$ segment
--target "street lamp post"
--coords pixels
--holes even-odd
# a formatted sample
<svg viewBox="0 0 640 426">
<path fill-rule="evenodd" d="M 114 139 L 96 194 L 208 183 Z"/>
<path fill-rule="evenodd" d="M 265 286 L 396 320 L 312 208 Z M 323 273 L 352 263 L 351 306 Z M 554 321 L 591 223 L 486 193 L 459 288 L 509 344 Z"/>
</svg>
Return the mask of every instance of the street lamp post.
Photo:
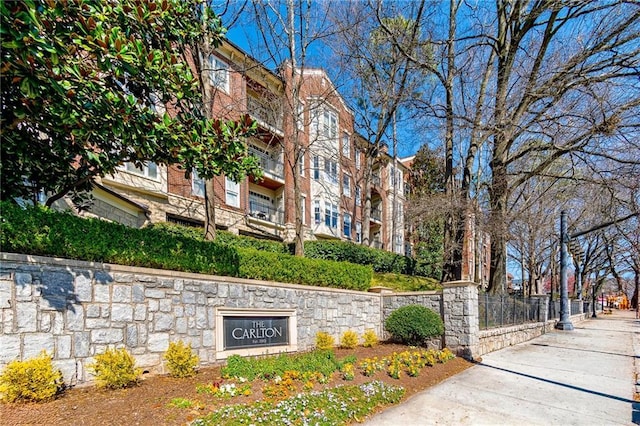
<svg viewBox="0 0 640 426">
<path fill-rule="evenodd" d="M 560 321 L 555 326 L 556 329 L 569 331 L 574 329 L 573 325 L 570 320 L 570 308 L 568 294 L 567 269 L 567 243 L 569 238 L 567 234 L 566 211 L 561 211 L 560 230 L 560 291 L 561 295 L 560 306 Z"/>
</svg>

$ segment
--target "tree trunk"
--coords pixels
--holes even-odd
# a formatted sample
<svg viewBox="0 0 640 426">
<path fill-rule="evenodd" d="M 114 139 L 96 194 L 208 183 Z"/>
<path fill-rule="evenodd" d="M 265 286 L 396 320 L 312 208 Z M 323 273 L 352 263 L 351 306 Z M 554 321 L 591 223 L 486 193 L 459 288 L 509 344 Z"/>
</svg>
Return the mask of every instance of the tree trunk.
<svg viewBox="0 0 640 426">
<path fill-rule="evenodd" d="M 215 240 L 216 236 L 215 211 L 215 200 L 214 179 L 205 180 L 205 239 L 210 241 Z"/>
</svg>

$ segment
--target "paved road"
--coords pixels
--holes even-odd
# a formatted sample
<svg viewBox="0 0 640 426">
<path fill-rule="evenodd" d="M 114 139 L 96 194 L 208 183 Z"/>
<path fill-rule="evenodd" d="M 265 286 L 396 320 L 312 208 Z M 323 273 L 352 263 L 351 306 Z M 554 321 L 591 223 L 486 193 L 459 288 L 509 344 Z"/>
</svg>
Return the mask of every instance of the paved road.
<svg viewBox="0 0 640 426">
<path fill-rule="evenodd" d="M 574 331 L 553 331 L 533 340 L 485 355 L 479 364 L 411 398 L 403 404 L 391 408 L 370 419 L 366 426 L 392 425 L 617 425 L 640 424 L 640 404 L 633 401 L 636 385 L 636 358 L 640 362 L 640 320 L 636 320 L 634 311 L 614 311 L 613 315 L 603 315 L 575 324 Z"/>
</svg>

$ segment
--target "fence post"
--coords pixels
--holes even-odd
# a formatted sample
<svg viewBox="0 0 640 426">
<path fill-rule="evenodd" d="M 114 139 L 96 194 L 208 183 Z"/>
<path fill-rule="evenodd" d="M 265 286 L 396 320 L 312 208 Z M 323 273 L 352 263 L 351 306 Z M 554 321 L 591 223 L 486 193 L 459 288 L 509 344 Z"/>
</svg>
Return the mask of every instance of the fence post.
<svg viewBox="0 0 640 426">
<path fill-rule="evenodd" d="M 539 309 L 539 314 L 538 321 L 546 323 L 549 319 L 549 299 L 548 295 L 544 294 L 535 294 L 530 297 L 538 300 L 539 304 L 538 303 Z"/>
<path fill-rule="evenodd" d="M 457 355 L 469 359 L 473 359 L 478 356 L 479 344 L 479 320 L 478 297 L 478 284 L 467 281 L 456 281 L 443 283 L 443 318 L 445 329 L 444 344 Z"/>
</svg>

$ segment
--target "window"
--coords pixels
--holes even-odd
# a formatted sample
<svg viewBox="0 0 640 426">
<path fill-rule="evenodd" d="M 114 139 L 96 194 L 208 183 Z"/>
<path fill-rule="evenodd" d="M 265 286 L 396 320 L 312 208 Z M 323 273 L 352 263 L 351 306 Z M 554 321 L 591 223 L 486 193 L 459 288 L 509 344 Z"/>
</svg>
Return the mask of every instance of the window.
<svg viewBox="0 0 640 426">
<path fill-rule="evenodd" d="M 355 150 L 355 166 L 358 171 L 361 167 L 361 154 L 360 150 L 356 149 Z"/>
<path fill-rule="evenodd" d="M 134 163 L 128 162 L 124 166 L 124 170 L 130 173 L 145 177 L 151 179 L 158 180 L 158 167 L 156 163 L 150 162 L 144 164 L 140 167 L 137 167 Z"/>
<path fill-rule="evenodd" d="M 337 174 L 337 162 L 328 158 L 325 158 L 325 171 L 326 179 L 333 183 L 338 183 Z"/>
<path fill-rule="evenodd" d="M 349 175 L 345 174 L 343 174 L 343 195 L 350 197 L 351 195 L 350 180 L 351 180 Z"/>
<path fill-rule="evenodd" d="M 305 195 L 301 195 L 300 197 L 301 207 L 301 216 L 302 222 L 303 224 L 307 224 L 306 215 L 306 197 Z"/>
<path fill-rule="evenodd" d="M 351 239 L 351 215 L 347 213 L 346 212 L 343 216 L 343 233 L 345 237 Z"/>
<path fill-rule="evenodd" d="M 323 135 L 326 140 L 335 141 L 337 145 L 338 131 L 338 119 L 336 113 L 328 109 L 325 109 L 323 115 Z"/>
<path fill-rule="evenodd" d="M 325 225 L 331 228 L 337 229 L 338 223 L 338 206 L 335 204 L 331 204 L 327 203 L 325 206 Z"/>
<path fill-rule="evenodd" d="M 315 180 L 319 180 L 320 176 L 320 161 L 319 156 L 315 155 L 313 157 L 313 179 Z"/>
<path fill-rule="evenodd" d="M 361 206 L 361 188 L 358 186 L 356 186 L 355 191 L 355 202 L 356 206 Z"/>
<path fill-rule="evenodd" d="M 394 252 L 397 253 L 403 253 L 404 245 L 404 240 L 402 235 L 398 234 L 396 234 L 394 240 Z"/>
<path fill-rule="evenodd" d="M 346 157 L 350 157 L 350 146 L 349 135 L 346 133 L 344 133 L 342 139 L 342 155 Z"/>
<path fill-rule="evenodd" d="M 192 170 L 192 195 L 203 197 L 205 196 L 205 183 L 204 179 L 200 178 L 198 175 L 196 170 Z"/>
<path fill-rule="evenodd" d="M 362 241 L 362 223 L 360 222 L 356 222 L 356 228 L 355 232 L 356 232 L 355 238 L 355 242 L 357 243 L 361 243 Z"/>
<path fill-rule="evenodd" d="M 229 72 L 228 65 L 214 56 L 212 54 L 209 58 L 209 76 L 211 85 L 228 93 L 229 93 Z"/>
<path fill-rule="evenodd" d="M 314 200 L 314 220 L 316 224 L 322 223 L 320 222 L 322 221 L 321 214 L 320 201 L 318 200 Z"/>
<path fill-rule="evenodd" d="M 233 207 L 240 207 L 240 200 L 239 193 L 240 191 L 239 184 L 225 177 L 226 199 L 226 204 Z"/>
</svg>

